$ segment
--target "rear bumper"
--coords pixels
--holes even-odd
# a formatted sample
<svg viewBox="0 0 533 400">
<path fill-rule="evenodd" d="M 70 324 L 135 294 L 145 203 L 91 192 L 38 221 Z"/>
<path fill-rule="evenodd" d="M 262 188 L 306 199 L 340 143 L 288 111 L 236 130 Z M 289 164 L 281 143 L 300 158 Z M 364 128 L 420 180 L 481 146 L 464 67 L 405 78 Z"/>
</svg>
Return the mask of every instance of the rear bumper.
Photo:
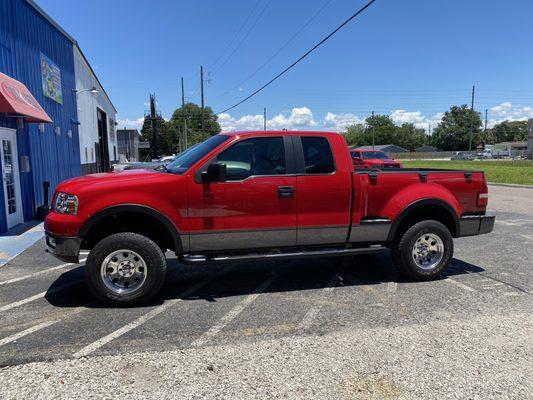
<svg viewBox="0 0 533 400">
<path fill-rule="evenodd" d="M 62 261 L 72 263 L 79 263 L 79 252 L 81 244 L 82 239 L 77 237 L 69 237 L 53 235 L 46 231 L 45 238 L 47 247 L 46 251 Z"/>
<path fill-rule="evenodd" d="M 461 216 L 460 220 L 460 232 L 459 237 L 470 236 L 490 233 L 493 230 L 495 221 L 495 215 L 489 214 L 484 215 Z"/>
</svg>

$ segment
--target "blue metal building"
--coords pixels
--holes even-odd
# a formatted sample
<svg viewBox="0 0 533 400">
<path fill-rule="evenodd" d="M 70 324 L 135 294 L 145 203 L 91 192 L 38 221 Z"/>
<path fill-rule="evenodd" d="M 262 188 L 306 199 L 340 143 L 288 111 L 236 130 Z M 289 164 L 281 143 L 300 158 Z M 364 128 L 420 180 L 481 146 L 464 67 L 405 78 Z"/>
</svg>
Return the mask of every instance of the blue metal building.
<svg viewBox="0 0 533 400">
<path fill-rule="evenodd" d="M 4 96 L 4 104 L 15 104 L 14 100 L 29 103 L 37 110 L 41 107 L 53 122 L 39 123 L 42 119 L 21 111 L 23 107 L 13 109 L 0 103 L 0 172 L 2 179 L 0 186 L 0 233 L 21 222 L 34 218 L 38 206 L 43 204 L 43 182 L 50 182 L 51 190 L 62 180 L 81 174 L 76 97 L 73 47 L 76 42 L 56 24 L 32 0 L 0 0 L 0 71 L 5 79 L 12 78 L 23 85 L 17 86 L 16 82 L 10 86 L 10 81 L 0 82 L 0 96 Z M 25 93 L 23 84 L 29 93 Z"/>
</svg>

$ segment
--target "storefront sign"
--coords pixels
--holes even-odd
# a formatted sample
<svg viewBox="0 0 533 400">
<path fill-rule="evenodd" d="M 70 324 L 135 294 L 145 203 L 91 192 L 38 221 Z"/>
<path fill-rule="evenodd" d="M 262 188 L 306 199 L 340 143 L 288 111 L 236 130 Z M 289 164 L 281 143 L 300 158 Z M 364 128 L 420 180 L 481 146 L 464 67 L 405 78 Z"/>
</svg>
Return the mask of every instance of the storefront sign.
<svg viewBox="0 0 533 400">
<path fill-rule="evenodd" d="M 40 54 L 41 66 L 42 86 L 44 95 L 60 104 L 63 104 L 62 94 L 61 77 L 60 69 L 56 64 L 43 54 Z"/>
</svg>

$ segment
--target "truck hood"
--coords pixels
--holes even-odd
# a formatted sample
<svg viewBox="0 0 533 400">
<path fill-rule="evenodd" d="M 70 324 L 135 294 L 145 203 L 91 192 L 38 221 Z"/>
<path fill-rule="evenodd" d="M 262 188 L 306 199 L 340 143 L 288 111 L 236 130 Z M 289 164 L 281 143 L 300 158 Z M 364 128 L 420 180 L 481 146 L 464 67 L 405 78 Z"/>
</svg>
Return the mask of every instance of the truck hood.
<svg viewBox="0 0 533 400">
<path fill-rule="evenodd" d="M 143 186 L 150 182 L 157 184 L 162 181 L 166 181 L 173 178 L 172 174 L 141 169 L 135 170 L 127 170 L 119 172 L 101 173 L 87 175 L 66 180 L 62 182 L 58 185 L 56 190 L 67 193 L 74 194 L 88 190 L 92 190 L 100 188 L 104 189 L 126 185 L 130 187 L 138 183 Z"/>
</svg>

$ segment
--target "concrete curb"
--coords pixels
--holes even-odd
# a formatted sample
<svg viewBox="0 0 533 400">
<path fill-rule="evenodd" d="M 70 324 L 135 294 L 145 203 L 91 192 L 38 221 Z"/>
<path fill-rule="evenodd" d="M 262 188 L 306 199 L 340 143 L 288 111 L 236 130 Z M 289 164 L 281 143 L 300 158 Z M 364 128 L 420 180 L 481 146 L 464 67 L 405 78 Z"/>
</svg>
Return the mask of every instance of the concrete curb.
<svg viewBox="0 0 533 400">
<path fill-rule="evenodd" d="M 526 189 L 533 189 L 533 185 L 512 184 L 500 183 L 488 182 L 488 185 L 498 186 L 505 187 L 521 188 Z"/>
</svg>

